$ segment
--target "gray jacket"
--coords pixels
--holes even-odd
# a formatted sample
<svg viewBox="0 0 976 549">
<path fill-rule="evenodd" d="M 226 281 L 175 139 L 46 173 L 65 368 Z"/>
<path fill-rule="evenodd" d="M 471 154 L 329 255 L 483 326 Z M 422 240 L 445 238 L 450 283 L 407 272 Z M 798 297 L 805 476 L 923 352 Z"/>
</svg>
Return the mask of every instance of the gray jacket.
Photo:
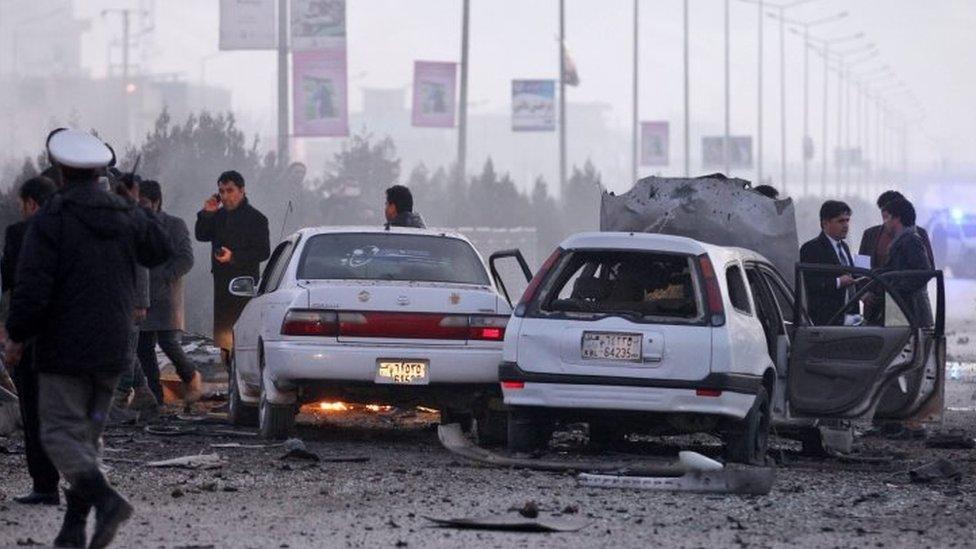
<svg viewBox="0 0 976 549">
<path fill-rule="evenodd" d="M 889 256 L 884 270 L 891 271 L 924 271 L 933 269 L 928 256 L 924 242 L 915 227 L 905 227 L 892 241 L 889 248 Z M 909 309 L 906 313 L 922 326 L 931 326 L 933 322 L 933 316 L 927 290 L 928 277 L 915 275 L 907 275 L 890 279 L 894 290 L 902 297 Z"/>
<path fill-rule="evenodd" d="M 421 215 L 415 212 L 403 212 L 397 214 L 394 219 L 386 223 L 386 228 L 393 227 L 399 227 L 418 228 L 422 229 L 427 227 Z"/>
<path fill-rule="evenodd" d="M 173 248 L 173 254 L 167 262 L 150 270 L 150 283 L 151 303 L 146 320 L 139 327 L 143 331 L 183 330 L 185 321 L 184 314 L 184 291 L 182 278 L 191 270 L 194 262 L 191 241 L 186 223 L 181 219 L 160 211 L 157 215 L 164 227 Z"/>
</svg>

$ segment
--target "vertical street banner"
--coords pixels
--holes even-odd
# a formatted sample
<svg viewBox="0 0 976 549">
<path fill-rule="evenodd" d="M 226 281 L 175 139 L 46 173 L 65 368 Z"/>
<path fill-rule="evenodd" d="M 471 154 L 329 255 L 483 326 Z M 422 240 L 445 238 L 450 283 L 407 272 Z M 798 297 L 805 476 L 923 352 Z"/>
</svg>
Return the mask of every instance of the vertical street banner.
<svg viewBox="0 0 976 549">
<path fill-rule="evenodd" d="M 291 50 L 295 52 L 322 49 L 345 48 L 346 42 L 346 0 L 291 0 Z"/>
<path fill-rule="evenodd" d="M 669 165 L 669 122 L 665 121 L 648 121 L 641 123 L 640 162 L 642 166 L 665 166 Z"/>
<path fill-rule="evenodd" d="M 752 136 L 729 136 L 729 167 L 741 169 L 753 167 Z M 702 168 L 724 168 L 724 136 L 710 136 L 702 138 Z"/>
<path fill-rule="evenodd" d="M 456 83 L 457 64 L 453 62 L 443 62 L 415 61 L 414 71 L 412 115 L 412 125 L 416 127 L 429 127 L 450 128 L 455 126 L 456 97 L 455 93 Z"/>
<path fill-rule="evenodd" d="M 297 52 L 293 53 L 293 131 L 295 136 L 314 137 L 347 136 L 349 132 L 348 112 L 346 48 L 335 48 L 320 50 Z"/>
<path fill-rule="evenodd" d="M 555 86 L 555 80 L 512 80 L 512 131 L 556 131 Z"/>
<path fill-rule="evenodd" d="M 276 48 L 276 23 L 275 0 L 220 0 L 220 9 L 219 50 L 264 50 Z"/>
</svg>

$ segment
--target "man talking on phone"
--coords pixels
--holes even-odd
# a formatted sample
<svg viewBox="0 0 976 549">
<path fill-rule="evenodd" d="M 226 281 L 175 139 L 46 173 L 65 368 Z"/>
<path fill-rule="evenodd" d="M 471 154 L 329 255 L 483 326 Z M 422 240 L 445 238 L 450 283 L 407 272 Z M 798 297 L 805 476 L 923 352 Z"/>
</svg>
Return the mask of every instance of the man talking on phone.
<svg viewBox="0 0 976 549">
<path fill-rule="evenodd" d="M 270 238 L 267 218 L 250 204 L 246 196 L 244 178 L 236 171 L 226 171 L 218 177 L 218 193 L 208 198 L 197 215 L 195 226 L 195 237 L 198 242 L 211 242 L 212 250 L 211 260 L 214 283 L 214 339 L 221 352 L 225 365 L 229 364 L 228 360 L 233 338 L 233 327 L 249 298 L 233 296 L 229 292 L 229 284 L 234 277 L 251 276 L 257 281 L 260 275 L 260 264 L 270 256 Z"/>
</svg>

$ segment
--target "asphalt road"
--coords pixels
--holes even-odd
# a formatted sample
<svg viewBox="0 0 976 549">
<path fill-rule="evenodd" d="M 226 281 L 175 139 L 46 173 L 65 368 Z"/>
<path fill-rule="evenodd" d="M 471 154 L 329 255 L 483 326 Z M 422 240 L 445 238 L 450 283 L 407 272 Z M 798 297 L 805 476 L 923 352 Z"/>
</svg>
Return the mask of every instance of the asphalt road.
<svg viewBox="0 0 976 549">
<path fill-rule="evenodd" d="M 492 468 L 464 461 L 440 447 L 433 426 L 436 415 L 423 413 L 363 413 L 303 414 L 297 434 L 322 461 L 283 460 L 284 448 L 213 448 L 211 444 L 262 444 L 248 432 L 228 433 L 229 428 L 211 419 L 187 421 L 171 417 L 166 426 L 198 432 L 175 437 L 150 434 L 137 427 L 114 427 L 106 433 L 106 460 L 112 481 L 133 501 L 138 511 L 117 538 L 119 547 L 643 547 L 651 545 L 670 547 L 976 547 L 976 450 L 939 450 L 926 448 L 924 441 L 895 441 L 863 436 L 856 442 L 862 456 L 886 456 L 887 461 L 872 463 L 800 458 L 794 441 L 775 440 L 773 454 L 779 462 L 776 483 L 770 495 L 755 497 L 683 494 L 579 487 L 575 475 Z M 29 487 L 18 438 L 0 439 L 0 546 L 43 544 L 53 539 L 64 508 L 19 506 L 9 499 Z M 529 501 L 538 505 L 540 516 L 582 522 L 582 529 L 573 533 L 534 534 L 435 528 L 425 517 L 512 516 Z M 950 360 L 976 361 L 976 284 L 952 282 L 949 287 Z M 976 423 L 976 372 L 947 384 L 949 411 L 941 430 L 964 429 L 972 437 Z M 716 455 L 720 447 L 710 437 L 679 437 L 629 444 L 617 449 L 614 458 L 670 458 L 683 448 Z M 147 461 L 216 452 L 225 462 L 213 470 L 150 469 Z M 907 471 L 942 457 L 957 465 L 962 477 L 923 484 L 911 482 Z M 585 446 L 562 448 L 565 454 L 587 454 Z"/>
</svg>

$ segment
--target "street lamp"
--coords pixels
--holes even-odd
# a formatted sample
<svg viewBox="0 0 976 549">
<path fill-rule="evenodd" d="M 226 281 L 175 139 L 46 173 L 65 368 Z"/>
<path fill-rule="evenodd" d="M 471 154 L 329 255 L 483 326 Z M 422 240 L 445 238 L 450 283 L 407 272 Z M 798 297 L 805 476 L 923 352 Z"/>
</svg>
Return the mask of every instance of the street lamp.
<svg viewBox="0 0 976 549">
<path fill-rule="evenodd" d="M 779 14 L 768 13 L 769 17 L 779 20 L 781 24 L 781 78 L 785 78 L 783 69 L 785 52 L 782 38 L 783 22 L 803 29 L 804 45 L 804 90 L 803 155 L 803 191 L 804 195 L 808 194 L 808 168 L 809 160 L 812 155 L 809 132 L 809 57 L 808 42 L 810 28 L 838 21 L 848 16 L 848 12 L 844 11 L 826 17 L 804 21 L 786 18 L 784 14 L 785 9 L 781 9 Z M 782 113 L 785 120 L 785 106 Z M 781 80 L 781 88 L 786 85 L 785 84 Z M 785 93 L 781 89 L 781 94 Z"/>
<path fill-rule="evenodd" d="M 821 188 L 821 193 L 826 195 L 826 181 L 828 149 L 827 144 L 828 116 L 828 92 L 830 47 L 833 45 L 860 39 L 864 36 L 861 32 L 855 34 L 829 39 L 823 39 L 810 36 L 809 33 L 804 33 L 805 48 L 809 50 L 812 41 L 821 44 L 824 60 L 823 99 L 822 149 Z"/>
<path fill-rule="evenodd" d="M 825 49 L 824 54 L 830 57 L 825 59 L 825 63 L 829 62 L 830 58 L 836 59 L 837 65 L 835 71 L 838 75 L 837 104 L 837 134 L 835 162 L 837 192 L 841 191 L 841 178 L 842 166 L 845 177 L 845 183 L 848 183 L 850 158 L 849 159 L 850 146 L 850 99 L 849 95 L 850 87 L 850 70 L 852 66 L 869 60 L 877 55 L 876 48 L 873 43 L 838 52 L 829 52 Z M 869 52 L 867 56 L 851 62 L 846 62 L 848 56 Z M 846 139 L 845 136 L 844 117 L 845 109 L 848 122 L 846 128 Z M 844 142 L 842 147 L 842 138 Z"/>
</svg>

